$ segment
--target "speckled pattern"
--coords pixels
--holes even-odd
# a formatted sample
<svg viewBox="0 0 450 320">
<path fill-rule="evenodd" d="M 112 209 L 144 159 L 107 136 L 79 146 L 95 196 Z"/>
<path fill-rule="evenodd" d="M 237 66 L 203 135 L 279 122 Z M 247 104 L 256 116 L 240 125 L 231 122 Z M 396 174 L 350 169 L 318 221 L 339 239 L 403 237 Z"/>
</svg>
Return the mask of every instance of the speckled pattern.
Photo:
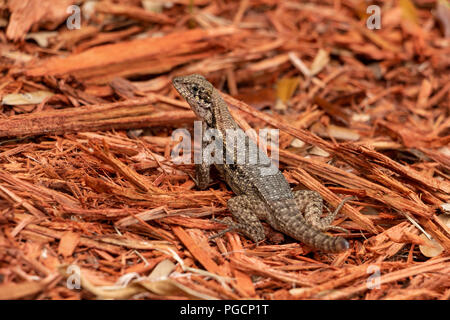
<svg viewBox="0 0 450 320">
<path fill-rule="evenodd" d="M 322 232 L 331 229 L 343 230 L 338 227 L 329 227 L 332 221 L 344 202 L 332 213 L 321 219 L 323 208 L 323 200 L 316 191 L 304 190 L 292 192 L 289 185 L 281 172 L 277 170 L 273 175 L 265 175 L 261 174 L 263 166 L 259 164 L 214 164 L 237 196 L 229 200 L 227 205 L 235 220 L 223 222 L 229 226 L 223 233 L 232 230 L 238 231 L 256 242 L 265 240 L 264 228 L 259 220 L 264 220 L 275 229 L 288 235 L 293 238 L 302 242 L 313 248 L 328 252 L 340 252 L 349 248 L 349 244 L 343 237 L 333 237 Z M 237 151 L 225 145 L 225 129 L 238 129 L 237 125 L 229 112 L 228 107 L 218 92 L 203 76 L 194 74 L 187 76 L 173 78 L 173 84 L 179 93 L 184 97 L 198 117 L 203 120 L 203 128 L 214 128 L 220 130 L 225 152 L 236 159 Z M 197 183 L 200 188 L 206 188 L 209 182 L 209 167 L 204 164 L 196 165 Z M 253 142 L 248 138 L 246 143 L 247 149 Z"/>
</svg>

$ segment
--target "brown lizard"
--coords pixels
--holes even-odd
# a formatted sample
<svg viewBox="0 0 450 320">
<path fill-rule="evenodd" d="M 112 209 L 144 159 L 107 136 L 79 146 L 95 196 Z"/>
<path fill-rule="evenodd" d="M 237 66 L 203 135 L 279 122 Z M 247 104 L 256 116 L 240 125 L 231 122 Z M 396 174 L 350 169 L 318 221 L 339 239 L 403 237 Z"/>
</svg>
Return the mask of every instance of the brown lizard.
<svg viewBox="0 0 450 320">
<path fill-rule="evenodd" d="M 216 89 L 202 75 L 195 74 L 173 78 L 173 85 L 180 94 L 188 103 L 194 112 L 202 121 L 203 129 L 215 129 L 219 136 L 218 141 L 223 148 L 223 159 L 228 155 L 235 161 L 223 161 L 214 165 L 237 196 L 228 200 L 227 205 L 236 222 L 227 220 L 221 221 L 229 226 L 220 235 L 232 230 L 238 231 L 256 242 L 265 240 L 265 232 L 260 220 L 265 220 L 275 229 L 316 249 L 329 252 L 339 252 L 349 248 L 349 244 L 343 237 L 333 237 L 324 233 L 328 228 L 342 229 L 330 225 L 335 216 L 348 198 L 343 201 L 333 213 L 329 212 L 328 216 L 321 218 L 323 207 L 323 200 L 318 192 L 309 190 L 292 191 L 283 174 L 277 169 L 269 174 L 262 173 L 270 161 L 264 153 L 259 152 L 259 162 L 255 164 L 247 162 L 239 164 L 236 160 L 238 152 L 236 143 L 232 146 L 226 142 L 227 130 L 238 130 L 239 128 L 229 112 L 228 107 Z M 208 187 L 210 177 L 210 163 L 204 162 L 196 165 L 197 186 L 201 189 Z M 247 138 L 245 144 L 247 150 L 256 150 L 250 148 L 254 142 Z"/>
</svg>

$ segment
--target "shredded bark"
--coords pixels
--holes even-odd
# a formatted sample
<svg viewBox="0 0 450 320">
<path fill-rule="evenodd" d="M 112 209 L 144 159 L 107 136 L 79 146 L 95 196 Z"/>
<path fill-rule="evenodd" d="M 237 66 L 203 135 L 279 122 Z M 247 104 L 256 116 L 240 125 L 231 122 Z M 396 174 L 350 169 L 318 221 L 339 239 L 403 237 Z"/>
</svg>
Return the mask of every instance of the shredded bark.
<svg viewBox="0 0 450 320">
<path fill-rule="evenodd" d="M 0 299 L 437 299 L 450 300 L 450 71 L 450 6 L 448 1 L 412 0 L 371 2 L 381 9 L 381 28 L 369 29 L 369 2 L 360 0 L 293 1 L 257 0 L 248 1 L 176 0 L 169 5 L 153 1 L 94 1 L 10 0 L 1 6 L 0 153 Z M 225 227 L 210 218 L 230 216 L 226 203 L 234 194 L 215 173 L 208 191 L 195 189 L 193 163 L 179 163 L 174 155 L 179 140 L 172 136 L 176 129 L 186 129 L 193 134 L 194 114 L 171 86 L 171 77 L 200 72 L 219 89 L 242 129 L 279 128 L 279 146 L 269 146 L 269 153 L 279 152 L 279 167 L 293 188 L 317 190 L 331 211 L 348 195 L 356 198 L 345 205 L 333 224 L 349 231 L 329 232 L 346 238 L 352 247 L 339 255 L 317 252 L 265 225 L 266 240 L 258 245 L 240 234 L 230 232 L 213 240 L 208 239 Z M 70 6 L 77 5 L 81 12 L 79 28 L 69 28 L 68 20 L 73 18 Z"/>
</svg>

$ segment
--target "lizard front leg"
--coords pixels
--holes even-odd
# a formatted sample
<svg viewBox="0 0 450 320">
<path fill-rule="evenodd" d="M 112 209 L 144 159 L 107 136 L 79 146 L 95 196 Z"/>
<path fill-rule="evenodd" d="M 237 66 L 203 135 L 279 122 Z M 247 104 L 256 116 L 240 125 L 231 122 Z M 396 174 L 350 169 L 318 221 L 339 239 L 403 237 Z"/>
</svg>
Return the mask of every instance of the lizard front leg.
<svg viewBox="0 0 450 320">
<path fill-rule="evenodd" d="M 209 163 L 204 159 L 204 155 L 203 153 L 207 146 L 207 141 L 204 139 L 207 126 L 204 122 L 202 124 L 201 131 L 202 129 L 201 138 L 202 136 L 201 143 L 201 150 L 193 151 L 196 152 L 200 152 L 201 158 L 201 163 L 196 163 L 195 166 L 196 175 L 196 179 L 194 180 L 197 186 L 200 190 L 203 190 L 207 188 L 210 182 L 210 171 L 211 163 Z"/>
<path fill-rule="evenodd" d="M 195 166 L 196 174 L 196 178 L 195 182 L 197 186 L 200 190 L 203 190 L 207 188 L 209 184 L 210 180 L 210 165 L 203 163 L 201 164 L 196 164 Z"/>
<path fill-rule="evenodd" d="M 246 236 L 256 242 L 264 240 L 265 236 L 264 229 L 259 219 L 265 219 L 268 213 L 268 209 L 262 201 L 255 197 L 246 195 L 239 195 L 228 200 L 227 205 L 234 218 L 237 222 L 225 220 L 219 221 L 229 226 L 228 228 L 220 232 L 212 238 L 220 236 L 229 231 L 236 231 Z"/>
</svg>

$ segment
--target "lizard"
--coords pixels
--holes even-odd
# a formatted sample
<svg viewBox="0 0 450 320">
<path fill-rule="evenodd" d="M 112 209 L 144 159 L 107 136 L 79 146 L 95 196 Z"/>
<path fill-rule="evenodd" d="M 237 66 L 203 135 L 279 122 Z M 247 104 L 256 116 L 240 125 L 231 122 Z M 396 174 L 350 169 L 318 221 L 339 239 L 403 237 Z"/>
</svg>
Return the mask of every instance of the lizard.
<svg viewBox="0 0 450 320">
<path fill-rule="evenodd" d="M 344 199 L 332 214 L 329 210 L 327 217 L 322 217 L 323 205 L 323 200 L 318 192 L 311 190 L 304 190 L 292 191 L 289 184 L 283 174 L 277 168 L 270 174 L 262 174 L 262 170 L 267 167 L 268 156 L 262 153 L 266 157 L 255 164 L 247 162 L 241 163 L 222 161 L 214 165 L 236 196 L 231 198 L 227 202 L 227 206 L 235 220 L 225 218 L 219 221 L 229 226 L 218 235 L 231 231 L 236 231 L 246 236 L 257 243 L 265 239 L 265 233 L 261 220 L 265 221 L 276 230 L 302 242 L 312 248 L 326 252 L 340 252 L 349 249 L 349 242 L 341 236 L 332 237 L 324 232 L 332 228 L 339 229 L 343 228 L 330 226 L 336 215 L 348 198 Z M 222 143 L 224 158 L 227 153 L 236 159 L 236 149 L 226 144 L 226 131 L 240 129 L 229 111 L 228 106 L 219 93 L 207 79 L 197 73 L 192 75 L 173 77 L 172 83 L 176 90 L 188 103 L 195 114 L 202 121 L 203 135 L 206 129 L 215 129 Z M 199 189 L 205 189 L 210 183 L 210 163 L 202 162 L 195 164 L 196 174 L 196 183 Z M 250 139 L 246 139 L 246 148 L 255 143 Z"/>
</svg>

